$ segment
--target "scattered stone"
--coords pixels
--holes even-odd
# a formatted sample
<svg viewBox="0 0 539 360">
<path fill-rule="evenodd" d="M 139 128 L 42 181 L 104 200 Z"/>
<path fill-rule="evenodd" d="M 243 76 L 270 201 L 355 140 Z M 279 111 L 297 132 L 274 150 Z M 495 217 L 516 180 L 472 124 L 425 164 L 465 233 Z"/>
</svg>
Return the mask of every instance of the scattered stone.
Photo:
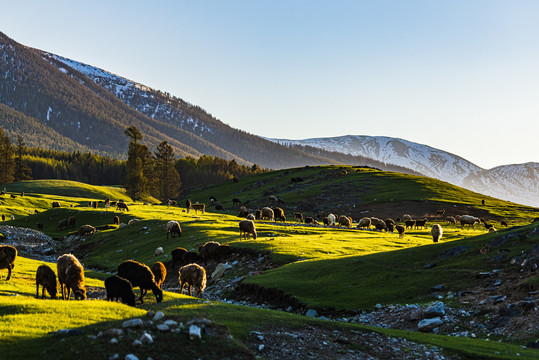
<svg viewBox="0 0 539 360">
<path fill-rule="evenodd" d="M 146 333 L 145 333 L 141 336 L 140 340 L 143 344 L 148 345 L 153 343 L 154 342 L 152 336 L 150 334 Z"/>
<path fill-rule="evenodd" d="M 424 269 L 428 269 L 433 268 L 439 265 L 436 263 L 429 263 L 425 265 L 424 268 Z"/>
<path fill-rule="evenodd" d="M 102 335 L 107 336 L 122 336 L 123 334 L 123 330 L 121 329 L 115 328 L 111 328 L 113 329 L 109 329 L 102 333 Z"/>
<path fill-rule="evenodd" d="M 123 322 L 122 326 L 123 328 L 142 327 L 144 324 L 142 320 L 138 318 L 134 318 L 136 319 L 131 319 Z"/>
<path fill-rule="evenodd" d="M 132 346 L 142 346 L 143 344 L 140 340 L 136 339 L 135 339 L 132 344 Z"/>
<path fill-rule="evenodd" d="M 152 320 L 155 322 L 157 322 L 164 318 L 164 316 L 165 316 L 163 312 L 160 311 L 158 312 L 154 315 Z"/>
<path fill-rule="evenodd" d="M 162 332 L 166 332 L 170 331 L 170 330 L 169 326 L 168 326 L 164 324 L 160 324 L 156 326 L 157 329 Z"/>
<path fill-rule="evenodd" d="M 496 295 L 488 298 L 488 301 L 491 303 L 499 303 L 504 301 L 507 297 L 505 296 L 500 295 Z"/>
<path fill-rule="evenodd" d="M 316 310 L 312 309 L 308 309 L 305 315 L 308 317 L 313 318 L 317 317 L 318 316 L 318 312 Z"/>
<path fill-rule="evenodd" d="M 439 317 L 434 318 L 421 320 L 418 324 L 418 330 L 422 332 L 429 332 L 443 324 L 443 320 Z"/>
<path fill-rule="evenodd" d="M 462 246 L 457 246 L 443 251 L 439 254 L 438 258 L 441 259 L 445 259 L 451 257 L 456 256 L 464 252 L 469 249 L 470 249 L 470 246 L 460 245 Z"/>
<path fill-rule="evenodd" d="M 196 325 L 191 325 L 189 329 L 189 336 L 191 340 L 200 339 L 201 339 L 201 328 Z"/>
<path fill-rule="evenodd" d="M 157 247 L 154 253 L 154 256 L 156 256 L 164 254 L 164 249 L 162 247 L 158 247 L 158 249 Z"/>
<path fill-rule="evenodd" d="M 171 328 L 174 327 L 175 327 L 179 324 L 176 321 L 172 320 L 167 320 L 162 324 L 166 325 Z"/>
<path fill-rule="evenodd" d="M 115 338 L 111 338 L 109 341 L 110 344 L 117 344 L 118 342 L 119 341 Z"/>
<path fill-rule="evenodd" d="M 138 357 L 133 354 L 129 354 L 127 355 L 126 355 L 124 359 L 127 360 L 139 360 Z"/>
<path fill-rule="evenodd" d="M 441 317 L 445 315 L 445 307 L 443 302 L 439 301 L 438 301 L 431 305 L 423 311 L 423 318 L 427 318 L 426 319 L 430 318 Z"/>
<path fill-rule="evenodd" d="M 116 360 L 120 358 L 119 354 L 117 353 L 113 354 L 113 355 L 109 357 L 109 360 Z"/>
<path fill-rule="evenodd" d="M 214 272 L 212 273 L 211 278 L 212 280 L 216 280 L 223 276 L 224 272 L 234 266 L 226 264 L 220 263 L 219 263 L 216 268 Z"/>
</svg>

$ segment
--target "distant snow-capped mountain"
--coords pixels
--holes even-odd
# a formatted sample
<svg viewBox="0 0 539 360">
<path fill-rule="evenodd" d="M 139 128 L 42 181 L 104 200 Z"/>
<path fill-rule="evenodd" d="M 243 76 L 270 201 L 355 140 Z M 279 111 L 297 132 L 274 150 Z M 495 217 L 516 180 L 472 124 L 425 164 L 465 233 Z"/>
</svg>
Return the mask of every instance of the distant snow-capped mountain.
<svg viewBox="0 0 539 360">
<path fill-rule="evenodd" d="M 371 158 L 384 163 L 396 165 L 412 169 L 424 175 L 445 181 L 487 195 L 531 206 L 539 207 L 539 163 L 531 163 L 500 166 L 489 170 L 484 169 L 461 157 L 445 151 L 402 139 L 379 136 L 356 136 L 348 135 L 339 137 L 306 139 L 300 140 L 268 139 L 283 144 L 294 144 L 310 146 L 327 150 Z"/>
</svg>

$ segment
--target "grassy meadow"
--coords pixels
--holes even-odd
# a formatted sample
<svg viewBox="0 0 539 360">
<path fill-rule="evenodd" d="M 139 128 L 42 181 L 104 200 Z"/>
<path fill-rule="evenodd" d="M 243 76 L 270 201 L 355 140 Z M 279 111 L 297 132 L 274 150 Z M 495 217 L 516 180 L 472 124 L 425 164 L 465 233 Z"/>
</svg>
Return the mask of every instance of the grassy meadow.
<svg viewBox="0 0 539 360">
<path fill-rule="evenodd" d="M 37 229 L 37 223 L 44 224 L 43 231 L 55 240 L 55 249 L 71 249 L 87 268 L 101 271 L 86 271 L 86 282 L 92 292 L 100 290 L 104 278 L 126 259 L 133 259 L 148 264 L 171 261 L 170 251 L 179 246 L 192 250 L 209 240 L 271 253 L 272 260 L 281 266 L 259 275 L 248 277 L 245 282 L 278 289 L 297 298 L 311 308 L 355 311 L 370 309 L 377 304 L 431 302 L 429 288 L 442 282 L 449 290 L 456 291 L 474 285 L 476 272 L 492 270 L 485 257 L 479 256 L 479 249 L 496 237 L 516 233 L 509 254 L 516 254 L 533 246 L 539 238 L 524 236 L 534 229 L 529 220 L 539 216 L 538 209 L 490 198 L 437 180 L 364 168 L 327 166 L 282 170 L 244 178 L 237 183 L 230 181 L 187 193 L 192 202 L 206 203 L 206 214 L 187 213 L 183 207 L 173 207 L 132 202 L 121 188 L 96 186 L 54 180 L 28 181 L 7 185 L 7 192 L 26 193 L 12 200 L 8 195 L 0 199 L 0 214 L 16 218 L 1 224 Z M 227 326 L 235 339 L 246 342 L 250 332 L 272 327 L 307 327 L 314 323 L 340 330 L 377 331 L 449 349 L 470 357 L 491 358 L 538 358 L 537 350 L 521 348 L 519 344 L 497 343 L 481 340 L 367 327 L 355 324 L 340 324 L 282 312 L 249 308 L 166 292 L 163 303 L 157 305 L 150 294 L 145 304 L 135 308 L 99 300 L 79 301 L 35 300 L 35 269 L 43 262 L 23 257 L 18 257 L 11 281 L 5 281 L 6 270 L 0 270 L 0 358 L 22 351 L 28 358 L 38 354 L 45 358 L 64 358 L 56 348 L 68 350 L 90 340 L 74 336 L 59 344 L 57 338 L 48 332 L 68 328 L 80 328 L 93 335 L 103 328 L 121 325 L 123 319 L 144 316 L 147 310 L 164 312 L 169 316 L 185 319 L 194 316 L 204 316 Z M 446 208 L 446 215 L 477 211 L 488 221 L 507 220 L 513 228 L 503 229 L 496 223 L 499 232 L 489 234 L 478 224 L 475 229 L 462 229 L 430 217 L 427 229 L 408 230 L 402 239 L 396 234 L 365 230 L 308 226 L 293 223 L 293 211 L 302 211 L 306 217 L 328 209 L 337 214 L 351 214 L 356 221 L 362 216 L 395 217 L 405 209 L 415 218 L 432 214 L 436 208 Z M 284 199 L 280 205 L 287 213 L 287 225 L 256 220 L 258 239 L 239 240 L 237 208 L 231 200 L 238 197 L 250 210 L 273 204 L 268 200 L 269 194 Z M 84 224 L 96 226 L 111 224 L 115 214 L 124 224 L 135 217 L 141 221 L 134 225 L 100 231 L 83 240 L 76 237 L 69 241 L 63 239 Z M 90 208 L 88 202 L 103 200 L 107 197 L 113 200 L 124 199 L 129 205 L 129 212 L 119 212 L 114 209 Z M 169 220 L 179 220 L 183 231 L 182 236 L 167 239 L 165 227 Z M 436 221 L 443 226 L 444 234 L 440 243 L 433 244 L 429 229 Z M 442 259 L 440 253 L 456 246 L 468 246 L 467 250 L 458 256 Z M 56 230 L 57 222 L 70 216 L 76 216 L 76 228 Z M 226 210 L 217 212 L 210 205 L 209 196 L 215 196 Z M 81 348 L 79 358 L 91 358 L 94 354 Z M 166 253 L 156 257 L 153 252 L 160 245 Z M 62 208 L 51 209 L 51 201 L 60 201 Z M 242 346 L 232 341 L 221 346 L 235 348 Z M 302 183 L 291 183 L 292 177 L 303 177 Z M 435 267 L 424 269 L 428 263 L 437 263 Z"/>
</svg>

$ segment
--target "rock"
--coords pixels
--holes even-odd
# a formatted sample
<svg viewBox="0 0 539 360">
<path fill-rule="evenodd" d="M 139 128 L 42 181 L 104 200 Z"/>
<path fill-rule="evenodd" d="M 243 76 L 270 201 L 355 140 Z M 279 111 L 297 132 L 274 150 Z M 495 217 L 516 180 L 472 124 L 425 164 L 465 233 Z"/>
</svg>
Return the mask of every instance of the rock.
<svg viewBox="0 0 539 360">
<path fill-rule="evenodd" d="M 443 320 L 439 317 L 434 318 L 421 320 L 418 324 L 418 330 L 422 332 L 429 332 L 443 324 Z"/>
<path fill-rule="evenodd" d="M 145 333 L 141 336 L 140 340 L 143 344 L 148 345 L 153 343 L 154 342 L 152 336 L 150 334 L 146 333 Z"/>
<path fill-rule="evenodd" d="M 113 329 L 109 329 L 102 333 L 105 336 L 119 336 L 123 335 L 123 330 L 121 329 L 115 328 L 111 328 Z"/>
<path fill-rule="evenodd" d="M 162 332 L 166 332 L 170 331 L 170 329 L 167 325 L 163 324 L 160 324 L 156 326 L 157 329 Z"/>
<path fill-rule="evenodd" d="M 305 315 L 308 317 L 313 318 L 317 317 L 318 316 L 318 312 L 316 310 L 312 309 L 308 309 Z"/>
<path fill-rule="evenodd" d="M 141 327 L 143 326 L 143 322 L 141 319 L 137 318 L 133 319 L 131 319 L 123 322 L 122 327 L 124 328 Z"/>
<path fill-rule="evenodd" d="M 124 359 L 125 360 L 138 360 L 138 357 L 133 354 L 127 354 Z"/>
<path fill-rule="evenodd" d="M 433 268 L 439 265 L 436 263 L 429 263 L 423 266 L 425 267 L 422 268 L 427 269 Z"/>
<path fill-rule="evenodd" d="M 216 268 L 214 272 L 212 273 L 211 278 L 212 280 L 216 280 L 223 276 L 224 272 L 229 269 L 233 267 L 232 266 L 227 264 L 219 263 Z"/>
<path fill-rule="evenodd" d="M 500 295 L 496 295 L 488 298 L 488 301 L 491 303 L 497 303 L 502 302 L 508 297 Z"/>
<path fill-rule="evenodd" d="M 165 316 L 163 312 L 160 311 L 158 312 L 154 315 L 152 320 L 155 322 L 157 322 L 164 318 L 164 316 Z"/>
<path fill-rule="evenodd" d="M 140 340 L 136 339 L 135 339 L 132 344 L 132 346 L 142 346 L 143 344 Z"/>
<path fill-rule="evenodd" d="M 409 316 L 409 320 L 414 320 L 412 321 L 420 320 L 423 316 L 423 312 L 420 308 L 416 308 L 411 311 Z"/>
<path fill-rule="evenodd" d="M 118 353 L 117 353 L 113 354 L 113 355 L 109 357 L 109 360 L 116 360 L 120 358 L 118 357 L 120 357 Z"/>
<path fill-rule="evenodd" d="M 175 327 L 179 324 L 176 321 L 172 320 L 168 320 L 163 323 L 165 325 L 166 325 L 171 328 L 174 327 Z"/>
<path fill-rule="evenodd" d="M 201 339 L 201 328 L 196 325 L 191 325 L 189 329 L 189 336 L 191 340 L 200 339 Z"/>
<path fill-rule="evenodd" d="M 265 346 L 262 344 L 261 343 L 258 347 L 258 351 L 262 351 L 263 350 Z"/>
<path fill-rule="evenodd" d="M 164 251 L 162 247 L 158 247 L 158 249 L 157 247 L 154 253 L 154 256 L 156 256 L 164 254 Z"/>
<path fill-rule="evenodd" d="M 462 246 L 457 246 L 443 251 L 439 254 L 438 258 L 440 259 L 444 259 L 458 255 L 464 252 L 469 249 L 470 249 L 470 246 L 460 245 Z"/>
<path fill-rule="evenodd" d="M 109 341 L 110 344 L 117 344 L 118 342 L 119 341 L 115 338 L 111 338 Z"/>
<path fill-rule="evenodd" d="M 423 318 L 428 319 L 428 318 L 441 317 L 445 315 L 445 307 L 443 302 L 439 301 L 438 301 L 431 305 L 423 311 Z"/>
</svg>

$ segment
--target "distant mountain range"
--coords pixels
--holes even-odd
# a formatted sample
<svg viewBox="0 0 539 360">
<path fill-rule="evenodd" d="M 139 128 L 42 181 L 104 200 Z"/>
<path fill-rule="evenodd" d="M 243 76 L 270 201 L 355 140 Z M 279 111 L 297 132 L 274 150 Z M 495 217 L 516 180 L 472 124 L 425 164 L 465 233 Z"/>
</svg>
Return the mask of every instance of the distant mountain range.
<svg viewBox="0 0 539 360">
<path fill-rule="evenodd" d="M 501 166 L 490 169 L 484 169 L 454 154 L 424 145 L 397 138 L 374 136 L 356 136 L 349 135 L 339 137 L 306 139 L 302 140 L 268 139 L 284 145 L 304 145 L 332 151 L 367 157 L 388 164 L 392 164 L 412 169 L 426 176 L 435 178 L 481 193 L 498 198 L 532 206 L 539 207 L 539 163 L 533 162 L 524 164 L 508 165 Z"/>
<path fill-rule="evenodd" d="M 334 164 L 364 165 L 386 170 L 430 176 L 489 195 L 524 204 L 539 206 L 539 165 L 535 163 L 511 165 L 485 170 L 455 155 L 401 139 L 363 136 L 348 136 L 337 138 L 298 140 L 270 140 L 227 126 L 200 107 L 173 96 L 89 65 L 19 44 L 0 32 L 0 126 L 13 140 L 17 134 L 23 135 L 28 146 L 67 151 L 88 151 L 125 159 L 127 152 L 127 138 L 123 132 L 129 126 L 136 125 L 144 135 L 144 141 L 153 151 L 162 140 L 167 140 L 173 147 L 177 156 L 191 156 L 212 155 L 250 165 L 257 164 L 263 167 L 277 169 L 311 165 Z"/>
</svg>

